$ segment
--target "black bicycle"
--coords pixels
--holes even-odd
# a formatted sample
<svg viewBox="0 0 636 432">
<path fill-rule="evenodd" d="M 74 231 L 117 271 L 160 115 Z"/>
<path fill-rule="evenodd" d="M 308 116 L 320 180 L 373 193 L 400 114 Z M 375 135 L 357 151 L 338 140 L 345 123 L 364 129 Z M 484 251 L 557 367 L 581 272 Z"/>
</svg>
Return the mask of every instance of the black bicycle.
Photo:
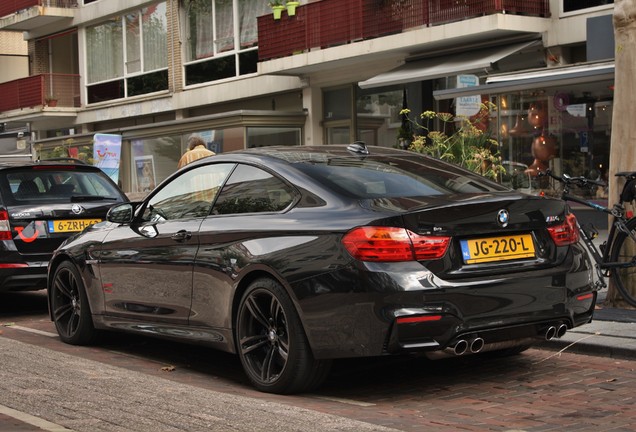
<svg viewBox="0 0 636 432">
<path fill-rule="evenodd" d="M 596 228 L 592 225 L 582 227 L 577 223 L 582 238 L 596 264 L 595 267 L 599 277 L 595 284 L 595 288 L 599 289 L 607 287 L 605 278 L 612 278 L 616 288 L 626 302 L 632 306 L 636 307 L 636 220 L 631 212 L 626 212 L 624 203 L 630 202 L 636 199 L 636 172 L 620 172 L 615 175 L 626 179 L 617 204 L 610 208 L 569 194 L 570 186 L 575 185 L 584 188 L 589 188 L 597 186 L 605 186 L 606 183 L 582 177 L 572 177 L 566 174 L 558 176 L 548 170 L 537 174 L 541 176 L 548 176 L 563 184 L 561 198 L 566 201 L 572 201 L 608 214 L 613 218 L 607 240 L 600 245 L 600 253 L 593 241 L 598 235 Z"/>
</svg>

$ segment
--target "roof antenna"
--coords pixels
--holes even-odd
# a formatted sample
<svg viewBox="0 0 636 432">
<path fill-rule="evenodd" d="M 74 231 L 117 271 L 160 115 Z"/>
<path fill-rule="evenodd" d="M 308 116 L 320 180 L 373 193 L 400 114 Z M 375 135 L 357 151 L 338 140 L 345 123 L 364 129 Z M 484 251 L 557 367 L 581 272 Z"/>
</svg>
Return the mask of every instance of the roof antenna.
<svg viewBox="0 0 636 432">
<path fill-rule="evenodd" d="M 368 155 L 369 151 L 364 141 L 354 141 L 353 143 L 347 146 L 347 150 L 351 152 L 359 154 Z"/>
</svg>

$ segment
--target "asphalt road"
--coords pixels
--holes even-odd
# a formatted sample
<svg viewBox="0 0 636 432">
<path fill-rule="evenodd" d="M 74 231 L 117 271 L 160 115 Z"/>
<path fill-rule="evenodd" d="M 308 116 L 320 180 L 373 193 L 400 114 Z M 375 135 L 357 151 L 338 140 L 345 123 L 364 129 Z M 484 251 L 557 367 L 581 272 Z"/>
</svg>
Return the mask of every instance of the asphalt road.
<svg viewBox="0 0 636 432">
<path fill-rule="evenodd" d="M 0 432 L 11 431 L 9 421 L 17 416 L 3 416 L 2 408 L 21 415 L 31 430 L 63 431 L 167 431 L 382 431 L 387 430 L 414 431 L 633 431 L 636 423 L 636 398 L 632 389 L 636 378 L 636 361 L 533 349 L 514 357 L 470 356 L 432 362 L 418 357 L 349 360 L 337 362 L 326 384 L 314 393 L 290 396 L 269 395 L 255 391 L 249 386 L 236 357 L 204 348 L 112 333 L 97 347 L 75 347 L 60 343 L 46 314 L 46 304 L 39 295 L 0 297 Z M 27 422 L 34 419 L 44 421 L 42 428 Z"/>
</svg>

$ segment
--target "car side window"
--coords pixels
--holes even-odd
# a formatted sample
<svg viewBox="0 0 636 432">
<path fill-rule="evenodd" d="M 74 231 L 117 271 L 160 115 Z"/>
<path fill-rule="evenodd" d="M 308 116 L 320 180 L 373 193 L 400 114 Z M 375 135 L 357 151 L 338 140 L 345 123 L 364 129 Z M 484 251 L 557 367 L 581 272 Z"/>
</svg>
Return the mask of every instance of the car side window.
<svg viewBox="0 0 636 432">
<path fill-rule="evenodd" d="M 277 212 L 286 209 L 294 200 L 295 191 L 282 180 L 259 168 L 247 165 L 238 165 L 224 186 L 212 209 L 212 214 L 219 215 L 268 212 Z"/>
<path fill-rule="evenodd" d="M 220 163 L 201 166 L 185 172 L 165 185 L 151 198 L 142 215 L 143 221 L 160 221 L 204 217 L 209 215 L 212 203 L 225 180 L 235 165 L 230 163 Z"/>
</svg>

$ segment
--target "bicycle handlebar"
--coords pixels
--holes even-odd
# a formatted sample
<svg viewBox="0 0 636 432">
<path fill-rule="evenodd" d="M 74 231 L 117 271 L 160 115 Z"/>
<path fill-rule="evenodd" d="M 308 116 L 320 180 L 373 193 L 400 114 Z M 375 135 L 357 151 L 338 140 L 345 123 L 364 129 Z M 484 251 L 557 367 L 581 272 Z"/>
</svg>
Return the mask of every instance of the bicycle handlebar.
<svg viewBox="0 0 636 432">
<path fill-rule="evenodd" d="M 606 183 L 602 181 L 594 180 L 581 176 L 576 177 L 572 177 L 567 174 L 562 174 L 560 177 L 552 173 L 550 169 L 545 171 L 536 173 L 538 177 L 548 176 L 560 182 L 568 185 L 573 184 L 581 186 L 588 187 L 592 185 L 601 186 L 606 186 Z"/>
</svg>

